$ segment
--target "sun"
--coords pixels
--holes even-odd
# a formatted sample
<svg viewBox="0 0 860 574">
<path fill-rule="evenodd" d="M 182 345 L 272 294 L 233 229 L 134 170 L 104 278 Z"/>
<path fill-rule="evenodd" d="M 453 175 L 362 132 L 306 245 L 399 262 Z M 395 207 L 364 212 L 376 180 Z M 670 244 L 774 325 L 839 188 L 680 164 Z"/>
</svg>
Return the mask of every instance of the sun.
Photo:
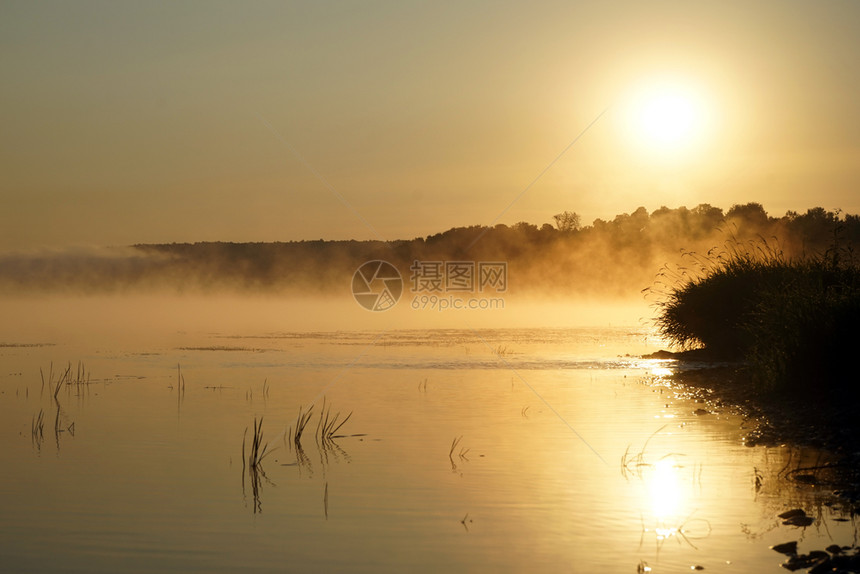
<svg viewBox="0 0 860 574">
<path fill-rule="evenodd" d="M 677 93 L 665 93 L 656 95 L 644 103 L 639 120 L 641 133 L 644 137 L 658 145 L 665 146 L 677 146 L 688 140 L 695 132 L 697 113 L 694 104 L 689 98 Z"/>
<path fill-rule="evenodd" d="M 703 97 L 690 87 L 671 83 L 659 83 L 641 89 L 632 96 L 628 108 L 627 129 L 637 146 L 653 154 L 664 155 L 684 155 L 701 142 L 705 136 L 708 120 L 708 111 Z"/>
</svg>

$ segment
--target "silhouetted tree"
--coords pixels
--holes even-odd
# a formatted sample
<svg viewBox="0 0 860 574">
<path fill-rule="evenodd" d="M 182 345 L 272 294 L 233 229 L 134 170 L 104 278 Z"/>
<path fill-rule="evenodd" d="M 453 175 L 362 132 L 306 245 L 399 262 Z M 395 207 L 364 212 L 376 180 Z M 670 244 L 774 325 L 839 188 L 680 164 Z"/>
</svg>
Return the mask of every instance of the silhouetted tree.
<svg viewBox="0 0 860 574">
<path fill-rule="evenodd" d="M 768 217 L 766 212 L 761 204 L 756 202 L 751 202 L 746 204 L 734 204 L 728 211 L 725 216 L 727 220 L 734 219 L 739 220 L 743 223 L 748 224 L 762 225 L 768 221 Z"/>
<path fill-rule="evenodd" d="M 581 218 L 576 212 L 565 211 L 561 213 L 554 215 L 553 218 L 559 231 L 566 232 L 577 231 L 581 226 Z"/>
</svg>

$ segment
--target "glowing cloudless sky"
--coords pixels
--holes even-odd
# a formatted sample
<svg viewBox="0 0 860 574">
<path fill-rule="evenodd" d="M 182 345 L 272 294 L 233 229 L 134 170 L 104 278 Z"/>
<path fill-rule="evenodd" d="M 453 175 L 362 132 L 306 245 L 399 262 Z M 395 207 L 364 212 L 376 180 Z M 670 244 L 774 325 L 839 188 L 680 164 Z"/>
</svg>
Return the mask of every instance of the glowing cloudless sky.
<svg viewBox="0 0 860 574">
<path fill-rule="evenodd" d="M 0 12 L 0 248 L 15 249 L 69 245 L 212 240 L 243 241 L 416 237 L 456 226 L 491 223 L 588 124 L 607 111 L 498 221 L 545 223 L 562 210 L 578 211 L 586 223 L 639 207 L 760 202 L 774 215 L 815 206 L 860 213 L 860 36 L 860 3 L 851 1 L 665 2 L 582 3 L 569 1 L 432 3 L 404 2 L 211 2 L 3 2 Z"/>
</svg>

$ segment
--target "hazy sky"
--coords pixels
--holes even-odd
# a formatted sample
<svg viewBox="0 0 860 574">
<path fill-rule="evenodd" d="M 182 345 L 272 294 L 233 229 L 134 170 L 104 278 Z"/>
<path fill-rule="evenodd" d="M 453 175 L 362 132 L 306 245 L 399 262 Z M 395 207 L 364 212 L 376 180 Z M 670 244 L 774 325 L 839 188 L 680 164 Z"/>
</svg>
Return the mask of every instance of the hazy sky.
<svg viewBox="0 0 860 574">
<path fill-rule="evenodd" d="M 637 208 L 760 201 L 774 215 L 815 206 L 860 213 L 860 1 L 664 2 L 298 2 L 207 2 L 0 2 L 0 248 L 17 250 L 52 246 L 210 240 L 249 241 L 359 238 L 411 238 L 456 226 L 492 223 L 596 117 L 588 130 L 498 221 L 543 223 L 562 210 L 578 211 L 586 223 Z M 653 98 L 684 108 L 685 117 L 649 120 L 658 134 L 642 135 L 642 115 Z"/>
</svg>

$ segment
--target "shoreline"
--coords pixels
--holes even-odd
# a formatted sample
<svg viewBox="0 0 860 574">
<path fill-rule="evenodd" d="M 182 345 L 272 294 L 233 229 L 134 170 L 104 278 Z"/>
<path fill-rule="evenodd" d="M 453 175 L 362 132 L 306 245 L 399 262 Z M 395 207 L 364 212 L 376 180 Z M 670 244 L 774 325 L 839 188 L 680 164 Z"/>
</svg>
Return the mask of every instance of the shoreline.
<svg viewBox="0 0 860 574">
<path fill-rule="evenodd" d="M 742 440 L 749 447 L 787 446 L 801 448 L 810 447 L 834 457 L 825 456 L 826 462 L 817 461 L 813 464 L 786 468 L 781 471 L 782 479 L 796 488 L 814 488 L 832 495 L 837 502 L 824 502 L 830 506 L 841 506 L 844 513 L 852 522 L 860 513 L 860 423 L 855 412 L 858 407 L 850 401 L 835 404 L 832 400 L 802 401 L 795 395 L 761 392 L 751 383 L 749 369 L 745 363 L 720 361 L 704 348 L 685 352 L 657 351 L 641 358 L 674 359 L 681 368 L 665 378 L 673 389 L 707 404 L 717 410 L 729 409 L 755 424 Z M 842 547 L 835 545 L 802 554 L 798 554 L 798 542 L 803 540 L 803 536 L 769 548 L 784 556 L 783 567 L 791 571 L 860 573 L 860 547 L 856 545 Z M 785 525 L 809 526 L 814 520 L 801 508 L 793 508 L 774 517 Z"/>
<path fill-rule="evenodd" d="M 641 357 L 647 359 L 670 359 L 676 361 L 679 369 L 667 378 L 672 384 L 720 409 L 730 408 L 755 423 L 743 439 L 746 446 L 776 446 L 784 444 L 800 447 L 810 447 L 833 454 L 839 463 L 828 466 L 827 470 L 833 470 L 841 475 L 839 495 L 851 505 L 855 514 L 860 514 L 860 419 L 857 414 L 858 406 L 852 401 L 838 401 L 831 397 L 810 393 L 803 396 L 775 391 L 767 392 L 757 389 L 751 382 L 748 366 L 744 362 L 722 360 L 704 349 L 676 352 L 661 350 Z"/>
</svg>

